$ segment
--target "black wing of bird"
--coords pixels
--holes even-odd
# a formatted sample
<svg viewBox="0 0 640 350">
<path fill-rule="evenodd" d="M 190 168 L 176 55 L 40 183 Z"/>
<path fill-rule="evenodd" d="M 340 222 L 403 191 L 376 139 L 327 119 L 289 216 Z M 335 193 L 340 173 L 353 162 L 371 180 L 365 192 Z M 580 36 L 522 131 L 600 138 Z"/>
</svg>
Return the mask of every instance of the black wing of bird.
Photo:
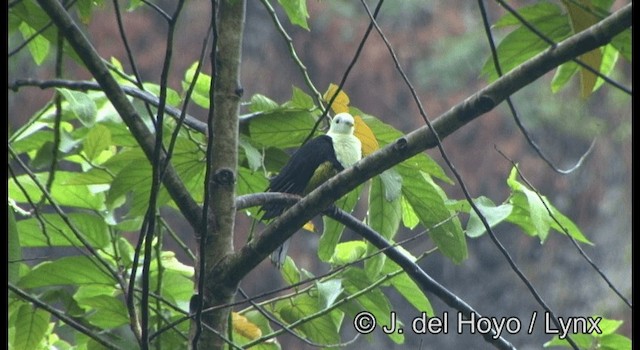
<svg viewBox="0 0 640 350">
<path fill-rule="evenodd" d="M 331 137 L 325 135 L 321 135 L 311 140 L 298 149 L 292 156 L 277 176 L 270 179 L 269 192 L 282 192 L 300 195 L 304 194 L 305 189 L 317 168 L 323 163 L 330 162 L 336 170 L 341 171 L 343 168 L 336 158 Z M 279 204 L 266 204 L 260 209 L 265 212 L 262 217 L 263 220 L 274 218 L 283 212 L 286 206 Z"/>
</svg>

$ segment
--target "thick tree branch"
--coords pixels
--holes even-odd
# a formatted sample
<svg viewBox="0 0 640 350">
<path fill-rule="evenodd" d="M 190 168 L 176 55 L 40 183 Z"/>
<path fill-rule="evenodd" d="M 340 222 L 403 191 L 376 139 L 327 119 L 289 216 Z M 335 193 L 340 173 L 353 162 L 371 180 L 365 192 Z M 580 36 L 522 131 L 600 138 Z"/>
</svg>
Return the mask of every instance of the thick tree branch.
<svg viewBox="0 0 640 350">
<path fill-rule="evenodd" d="M 199 256 L 201 260 L 197 267 L 198 284 L 201 297 L 198 313 L 201 315 L 201 322 L 210 326 L 221 334 L 226 334 L 229 312 L 228 308 L 221 309 L 205 314 L 200 314 L 202 308 L 229 303 L 233 298 L 238 284 L 221 285 L 213 283 L 211 273 L 214 267 L 233 253 L 233 242 L 236 210 L 235 201 L 235 188 L 237 175 L 239 124 L 238 118 L 242 88 L 239 81 L 243 30 L 245 15 L 245 0 L 239 1 L 220 1 L 217 15 L 214 2 L 212 16 L 218 16 L 213 27 L 216 32 L 214 36 L 214 45 L 211 56 L 214 69 L 211 103 L 208 128 L 209 132 L 207 180 L 203 210 L 207 220 L 201 227 L 199 237 L 201 241 Z M 202 349 L 223 349 L 226 344 L 222 338 L 211 332 L 204 332 L 200 341 Z M 200 320 L 196 318 L 195 327 L 199 327 Z M 194 344 L 199 339 L 195 335 Z"/>
<path fill-rule="evenodd" d="M 64 8 L 61 3 L 56 0 L 37 0 L 40 5 L 64 35 L 69 44 L 76 52 L 102 89 L 123 120 L 129 128 L 150 161 L 153 156 L 155 136 L 148 130 L 132 105 L 127 98 L 122 88 L 112 76 L 95 49 Z M 163 179 L 163 183 L 182 213 L 192 226 L 196 228 L 200 221 L 200 212 L 199 207 L 190 194 L 175 171 L 173 167 L 169 166 L 166 171 Z M 166 155 L 161 153 L 161 162 L 165 163 Z"/>
<path fill-rule="evenodd" d="M 250 242 L 231 258 L 226 264 L 218 266 L 215 275 L 215 283 L 229 286 L 234 285 L 305 223 L 338 199 L 362 183 L 387 169 L 427 149 L 435 147 L 437 143 L 436 138 L 427 126 L 423 126 L 372 154 L 319 187 L 284 213 L 263 231 L 259 237 Z M 573 58 L 606 44 L 615 36 L 632 25 L 632 5 L 630 4 L 588 29 L 573 36 L 529 60 L 443 114 L 433 122 L 433 126 L 440 138 L 446 137 L 473 120 L 491 110 L 508 97 L 559 65 Z"/>
</svg>

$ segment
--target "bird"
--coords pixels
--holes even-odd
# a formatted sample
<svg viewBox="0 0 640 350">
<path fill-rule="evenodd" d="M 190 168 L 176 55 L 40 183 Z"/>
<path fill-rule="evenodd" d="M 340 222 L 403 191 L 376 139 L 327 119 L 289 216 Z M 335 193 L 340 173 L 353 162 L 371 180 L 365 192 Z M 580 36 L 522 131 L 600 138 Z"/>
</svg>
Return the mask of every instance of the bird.
<svg viewBox="0 0 640 350">
<path fill-rule="evenodd" d="M 280 192 L 304 196 L 341 171 L 352 166 L 362 158 L 362 148 L 361 141 L 354 135 L 355 123 L 354 118 L 351 114 L 344 112 L 335 115 L 332 119 L 327 133 L 316 137 L 301 146 L 291 157 L 278 174 L 269 180 L 268 192 Z M 275 218 L 283 213 L 287 206 L 282 204 L 269 203 L 261 206 L 262 215 L 261 220 L 267 220 Z M 276 267 L 280 268 L 285 261 L 289 243 L 288 239 L 284 244 L 272 253 L 271 260 Z"/>
</svg>

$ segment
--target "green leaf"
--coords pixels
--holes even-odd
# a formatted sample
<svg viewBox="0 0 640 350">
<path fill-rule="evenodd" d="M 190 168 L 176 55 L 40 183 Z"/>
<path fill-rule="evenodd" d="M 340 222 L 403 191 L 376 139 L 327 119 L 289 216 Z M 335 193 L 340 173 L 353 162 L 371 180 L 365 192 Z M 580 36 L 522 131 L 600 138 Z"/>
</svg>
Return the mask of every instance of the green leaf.
<svg viewBox="0 0 640 350">
<path fill-rule="evenodd" d="M 419 219 L 413 208 L 404 196 L 401 197 L 402 218 L 402 222 L 404 226 L 412 230 L 420 223 Z"/>
<path fill-rule="evenodd" d="M 324 216 L 323 219 L 323 225 L 324 227 L 322 235 L 319 240 L 318 253 L 319 258 L 323 261 L 329 261 L 334 254 L 337 245 L 345 228 L 345 226 L 338 222 L 328 217 Z M 358 186 L 358 187 L 337 201 L 336 201 L 335 205 L 339 208 L 349 213 L 352 212 L 359 199 L 362 188 L 362 186 Z"/>
<path fill-rule="evenodd" d="M 350 263 L 355 261 L 361 258 L 365 255 L 367 249 L 364 241 L 357 240 L 359 241 L 348 241 L 339 243 L 336 247 L 333 255 L 328 261 L 333 265 L 342 265 Z"/>
<path fill-rule="evenodd" d="M 291 23 L 299 26 L 305 29 L 309 30 L 307 19 L 309 16 L 306 5 L 306 0 L 278 0 L 278 1 L 285 11 Z"/>
<path fill-rule="evenodd" d="M 287 256 L 284 264 L 280 271 L 283 278 L 289 285 L 297 284 L 301 279 L 301 275 L 300 271 L 293 260 L 288 256 Z"/>
<path fill-rule="evenodd" d="M 360 311 L 365 310 L 374 315 L 378 324 L 383 325 L 390 325 L 391 306 L 388 299 L 379 288 L 374 288 L 356 298 Z M 346 294 L 352 295 L 371 287 L 373 281 L 368 278 L 363 270 L 356 268 L 348 268 L 345 272 L 342 282 L 343 287 Z M 400 344 L 404 342 L 404 335 L 396 332 L 387 335 L 396 343 Z"/>
<path fill-rule="evenodd" d="M 181 102 L 181 98 L 178 92 L 170 88 L 166 88 L 166 104 L 175 107 L 179 107 Z M 161 90 L 160 85 L 156 84 L 148 83 L 143 84 L 144 89 L 154 95 L 159 97 Z M 202 79 L 204 79 L 205 83 L 209 82 L 206 77 Z M 191 75 L 189 81 L 193 80 L 193 75 Z M 199 77 L 198 83 L 201 83 Z M 195 66 L 192 67 L 195 69 Z"/>
<path fill-rule="evenodd" d="M 131 193 L 131 207 L 127 217 L 131 218 L 135 216 L 142 215 L 148 207 L 151 189 L 152 171 L 150 164 L 146 161 L 144 162 L 132 162 L 116 175 L 107 194 L 106 200 L 109 205 L 113 205 L 114 202 L 126 194 Z M 170 198 L 165 188 L 161 187 L 158 194 L 157 201 L 157 205 L 160 206 L 168 202 Z"/>
<path fill-rule="evenodd" d="M 546 205 L 540 195 L 537 193 L 531 190 L 516 180 L 517 172 L 514 166 L 507 181 L 508 184 L 514 193 L 510 201 L 514 206 L 528 212 L 528 216 L 532 224 L 535 231 L 530 233 L 539 237 L 542 242 L 545 242 L 551 223 L 551 219 L 548 213 Z"/>
<path fill-rule="evenodd" d="M 50 194 L 58 205 L 90 209 L 100 211 L 105 209 L 103 194 L 90 191 L 89 187 L 84 185 L 73 186 L 64 184 L 75 175 L 75 173 L 62 171 L 56 171 L 55 180 L 51 189 Z M 42 196 L 40 189 L 29 176 L 25 174 L 9 180 L 9 193 L 10 197 L 19 203 L 28 203 L 27 197 L 24 194 L 18 187 L 15 182 L 18 181 L 22 186 L 33 201 L 39 200 Z M 35 174 L 38 181 L 43 188 L 49 173 Z"/>
<path fill-rule="evenodd" d="M 176 142 L 172 160 L 172 164 L 189 192 L 198 203 L 203 201 L 206 170 L 205 161 L 206 163 L 206 156 L 203 150 L 193 141 L 180 134 Z"/>
<path fill-rule="evenodd" d="M 61 93 L 67 102 L 70 109 L 82 124 L 86 127 L 93 127 L 96 120 L 97 110 L 96 103 L 92 100 L 87 93 L 60 88 L 55 89 Z"/>
<path fill-rule="evenodd" d="M 390 125 L 382 122 L 378 119 L 359 110 L 357 108 L 351 107 L 350 109 L 355 113 L 362 116 L 363 119 L 373 132 L 380 147 L 386 146 L 388 144 L 395 142 L 400 138 L 404 136 L 404 134 Z M 454 183 L 446 174 L 440 165 L 425 153 L 421 153 L 404 161 L 397 166 L 405 167 L 416 171 L 420 170 L 438 179 L 450 184 Z M 389 177 L 394 178 L 393 174 Z"/>
<path fill-rule="evenodd" d="M 316 108 L 313 98 L 300 89 L 294 86 L 291 101 L 285 104 L 285 106 L 305 110 L 311 110 Z"/>
<path fill-rule="evenodd" d="M 303 334 L 307 338 L 316 343 L 329 344 L 335 344 L 340 342 L 339 330 L 342 319 L 342 313 L 338 310 L 334 310 L 302 324 L 295 329 Z M 307 294 L 301 294 L 289 299 L 281 300 L 276 303 L 275 310 L 283 321 L 290 324 L 319 311 L 323 309 L 319 303 L 317 298 Z"/>
<path fill-rule="evenodd" d="M 553 217 L 551 223 L 551 227 L 558 232 L 564 234 L 568 233 L 573 238 L 580 242 L 589 244 L 593 244 L 587 237 L 583 235 L 581 231 L 575 223 L 559 211 L 553 205 L 549 204 L 550 211 Z"/>
<path fill-rule="evenodd" d="M 193 294 L 194 289 L 194 285 L 192 277 L 185 276 L 183 273 L 172 270 L 165 270 L 162 275 L 162 296 L 175 303 L 184 311 L 189 311 L 189 301 Z M 157 270 L 151 274 L 150 285 L 156 286 L 158 282 Z"/>
<path fill-rule="evenodd" d="M 513 205 L 513 209 L 507 220 L 519 226 L 528 234 L 534 236 L 538 236 L 543 243 L 546 239 L 550 228 L 564 234 L 567 233 L 577 240 L 584 243 L 592 244 L 581 232 L 577 226 L 569 219 L 560 212 L 551 204 L 547 198 L 530 189 L 516 179 L 517 173 L 517 168 L 513 167 L 509 176 L 507 183 L 513 192 L 508 202 Z"/>
<path fill-rule="evenodd" d="M 80 306 L 91 313 L 85 317 L 90 323 L 104 329 L 115 328 L 129 323 L 129 318 L 127 310 L 123 302 L 120 298 L 104 294 L 88 297 L 80 298 L 76 298 Z"/>
<path fill-rule="evenodd" d="M 610 44 L 617 49 L 620 54 L 627 60 L 631 63 L 632 57 L 631 32 L 629 29 L 627 29 L 614 37 Z"/>
<path fill-rule="evenodd" d="M 392 202 L 400 198 L 402 185 L 402 178 L 394 168 L 390 168 L 379 175 L 379 177 L 383 184 L 384 192 L 384 197 L 388 202 Z"/>
<path fill-rule="evenodd" d="M 260 311 L 254 310 L 250 310 L 243 313 L 242 316 L 246 317 L 250 322 L 260 328 L 262 334 L 269 334 L 274 331 L 271 326 L 270 322 Z M 281 348 L 279 343 L 275 342 L 268 342 L 268 341 L 251 347 L 252 350 L 280 350 Z M 249 339 L 245 338 L 238 333 L 234 331 L 234 341 L 236 341 L 236 344 L 243 345 L 254 339 Z"/>
<path fill-rule="evenodd" d="M 39 220 L 34 218 L 18 221 L 17 227 L 20 237 L 20 244 L 25 247 L 71 246 L 83 246 L 80 241 L 60 216 L 56 214 L 43 214 L 39 216 L 45 224 L 45 228 L 42 228 Z M 110 239 L 107 226 L 102 218 L 93 214 L 85 213 L 71 213 L 66 215 L 72 224 L 76 228 L 87 242 L 94 248 L 104 248 L 110 243 Z"/>
<path fill-rule="evenodd" d="M 211 76 L 200 72 L 198 75 L 191 97 L 191 100 L 195 102 L 199 106 L 206 109 L 210 108 L 209 93 L 211 82 Z M 193 81 L 197 70 L 198 62 L 195 62 L 186 70 L 184 79 L 182 83 L 182 89 L 186 92 Z"/>
<path fill-rule="evenodd" d="M 266 113 L 281 110 L 281 107 L 276 102 L 265 96 L 260 94 L 254 94 L 251 99 L 249 108 L 251 112 L 264 112 Z"/>
<path fill-rule="evenodd" d="M 110 184 L 115 177 L 106 170 L 102 168 L 91 168 L 88 172 L 76 173 L 76 176 L 66 179 L 65 183 L 60 184 L 62 185 L 87 185 L 106 184 Z"/>
<path fill-rule="evenodd" d="M 532 5 L 524 6 L 516 11 L 525 20 L 531 23 L 535 23 L 562 15 L 562 9 L 556 4 L 545 1 L 541 1 Z M 500 28 L 515 25 L 522 25 L 522 22 L 511 13 L 508 13 L 501 18 L 492 26 L 495 28 Z"/>
<path fill-rule="evenodd" d="M 508 218 L 513 209 L 512 205 L 507 203 L 497 206 L 488 198 L 484 196 L 474 199 L 474 202 L 491 227 L 493 228 L 494 226 Z M 467 225 L 466 232 L 467 236 L 474 238 L 480 236 L 486 232 L 486 229 L 476 212 L 470 209 L 469 211 L 470 215 Z"/>
<path fill-rule="evenodd" d="M 497 48 L 497 52 L 502 73 L 505 74 L 521 64 L 549 47 L 548 43 L 539 37 L 524 26 L 520 26 L 507 35 L 500 43 Z M 559 42 L 568 37 L 572 32 L 568 17 L 554 10 L 547 10 L 547 8 L 552 9 L 550 5 L 545 5 L 541 12 L 535 14 L 530 22 L 536 29 L 554 42 Z M 486 77 L 490 82 L 498 78 L 498 76 L 494 66 L 493 59 L 489 58 L 485 63 L 482 69 L 482 75 Z M 512 24 L 511 20 L 506 20 L 506 22 Z"/>
<path fill-rule="evenodd" d="M 379 233 L 389 241 L 393 242 L 393 238 L 397 232 L 402 217 L 401 208 L 401 200 L 398 195 L 395 200 L 391 201 L 387 200 L 385 193 L 386 188 L 385 184 L 380 177 L 376 177 L 372 180 L 369 195 L 369 211 L 367 216 L 369 225 L 372 229 Z M 365 261 L 365 270 L 370 279 L 376 278 L 381 270 L 386 258 L 385 254 L 379 254 Z M 376 247 L 367 242 L 367 254 L 370 255 L 377 251 Z"/>
<path fill-rule="evenodd" d="M 102 125 L 98 124 L 91 128 L 86 137 L 83 143 L 83 149 L 89 160 L 95 160 L 103 151 L 111 146 L 111 134 L 108 128 Z"/>
<path fill-rule="evenodd" d="M 570 61 L 561 65 L 557 68 L 551 83 L 551 90 L 554 94 L 559 91 L 564 87 L 565 87 L 570 80 L 579 70 L 578 64 L 572 61 Z"/>
<path fill-rule="evenodd" d="M 618 59 L 619 55 L 619 51 L 610 44 L 606 44 L 602 49 L 602 60 L 599 71 L 605 76 L 609 76 L 613 70 Z M 592 92 L 594 92 L 601 87 L 605 80 L 600 77 L 598 77 L 594 86 Z"/>
<path fill-rule="evenodd" d="M 88 285 L 92 284 L 113 285 L 115 281 L 96 261 L 85 256 L 71 256 L 52 261 L 47 261 L 36 266 L 25 276 L 19 281 L 19 285 L 24 288 L 34 288 L 46 286 L 61 285 Z"/>
<path fill-rule="evenodd" d="M 443 191 L 431 180 L 429 176 L 420 172 L 413 171 L 404 167 L 398 167 L 399 172 L 403 178 L 403 183 L 402 192 L 407 202 L 413 209 L 423 225 L 429 230 L 429 234 L 443 255 L 451 259 L 456 264 L 462 262 L 467 256 L 467 248 L 465 236 L 458 218 L 452 217 L 453 213 L 446 206 Z"/>
<path fill-rule="evenodd" d="M 245 157 L 246 157 L 248 166 L 251 171 L 255 171 L 262 167 L 262 155 L 258 149 L 252 145 L 250 139 L 244 135 L 240 135 L 239 144 L 244 151 Z"/>
<path fill-rule="evenodd" d="M 47 57 L 50 49 L 50 44 L 48 40 L 43 36 L 39 34 L 35 29 L 25 22 L 23 22 L 19 25 L 19 29 L 22 35 L 25 40 L 33 38 L 27 45 L 32 57 L 37 65 L 41 65 Z"/>
<path fill-rule="evenodd" d="M 265 147 L 271 147 L 286 148 L 299 147 L 309 134 L 315 124 L 315 120 L 309 112 L 293 111 L 282 111 L 280 112 L 267 113 L 251 119 L 249 127 L 251 139 L 255 144 Z"/>
<path fill-rule="evenodd" d="M 396 276 L 391 278 L 389 282 L 418 312 L 426 312 L 428 316 L 434 316 L 435 314 L 433 308 L 424 292 L 420 288 L 406 272 L 403 272 Z M 401 267 L 391 260 L 387 260 L 384 265 L 382 270 L 382 274 L 388 274 L 393 273 L 399 270 Z M 403 249 L 400 249 L 403 253 L 411 258 L 415 263 L 416 259 L 409 252 Z"/>
<path fill-rule="evenodd" d="M 581 349 L 588 349 L 592 348 L 594 338 L 589 335 L 585 334 L 570 334 L 571 338 L 577 346 Z M 566 339 L 560 339 L 556 335 L 552 340 L 547 342 L 543 345 L 544 347 L 559 346 L 569 348 L 573 347 L 568 343 Z"/>
<path fill-rule="evenodd" d="M 243 167 L 239 167 L 237 172 L 236 193 L 238 195 L 242 195 L 255 193 L 262 192 L 266 191 L 269 183 L 267 178 L 260 172 L 253 172 L 248 169 Z M 245 210 L 248 214 L 256 218 L 259 210 L 258 207 L 253 207 Z"/>
<path fill-rule="evenodd" d="M 44 339 L 49 327 L 50 314 L 44 310 L 36 308 L 29 304 L 21 305 L 16 318 L 15 327 L 15 333 L 12 346 L 13 349 L 38 349 L 40 344 Z"/>
<path fill-rule="evenodd" d="M 602 334 L 593 333 L 592 335 L 596 337 L 600 337 L 611 334 L 612 334 L 619 329 L 618 328 L 624 323 L 622 320 L 615 320 L 603 318 L 602 317 L 598 324 L 598 326 L 602 332 Z M 597 316 L 593 316 L 593 318 L 600 317 L 600 316 L 595 315 Z"/>
<path fill-rule="evenodd" d="M 331 307 L 335 302 L 342 292 L 341 281 L 338 279 L 331 279 L 324 281 L 320 282 L 316 282 L 315 288 L 318 292 L 318 304 L 321 309 L 325 309 Z"/>
<path fill-rule="evenodd" d="M 18 230 L 13 209 L 8 205 L 8 233 L 7 231 L 8 239 L 8 273 L 8 281 L 11 283 L 16 283 L 19 277 L 20 262 L 22 259 L 22 248 L 20 244 Z"/>
<path fill-rule="evenodd" d="M 627 337 L 620 334 L 610 334 L 600 337 L 599 340 L 600 345 L 599 349 L 606 350 L 632 350 L 632 341 Z"/>
</svg>

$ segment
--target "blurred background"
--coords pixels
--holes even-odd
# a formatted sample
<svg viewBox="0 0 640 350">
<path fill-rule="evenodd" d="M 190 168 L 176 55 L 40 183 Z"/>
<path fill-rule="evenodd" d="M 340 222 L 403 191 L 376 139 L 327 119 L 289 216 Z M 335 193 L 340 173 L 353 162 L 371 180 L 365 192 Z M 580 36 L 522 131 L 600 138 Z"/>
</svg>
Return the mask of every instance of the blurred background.
<svg viewBox="0 0 640 350">
<path fill-rule="evenodd" d="M 550 90 L 551 73 L 512 96 L 522 121 L 540 147 L 559 169 L 571 168 L 596 138 L 594 149 L 579 169 L 567 175 L 557 174 L 534 152 L 518 129 L 505 103 L 444 139 L 444 147 L 474 197 L 485 195 L 498 204 L 508 198 L 506 179 L 512 166 L 497 150 L 519 164 L 524 176 L 564 214 L 573 220 L 595 245 L 582 248 L 625 296 L 631 297 L 631 178 L 631 96 L 605 85 L 587 100 L 581 100 L 577 75 L 569 86 L 555 95 Z M 433 119 L 487 84 L 478 74 L 490 53 L 476 2 L 407 0 L 386 3 L 379 14 L 379 23 L 421 99 L 429 117 Z M 600 315 L 625 321 L 621 332 L 631 337 L 631 312 L 579 254 L 567 238 L 553 231 L 544 244 L 506 223 L 494 230 L 511 255 L 557 317 Z M 436 252 L 419 263 L 425 271 L 483 315 L 499 317 L 519 316 L 525 326 L 535 310 L 540 323 L 543 311 L 486 235 L 468 241 L 470 258 L 456 266 Z M 290 25 L 280 10 L 279 15 L 317 89 L 323 93 L 330 83 L 339 83 L 370 20 L 358 1 L 308 1 L 308 5 L 310 31 Z M 424 123 L 381 38 L 374 30 L 344 87 L 353 105 L 406 133 L 418 128 Z M 241 80 L 246 101 L 255 93 L 263 94 L 280 103 L 290 99 L 293 85 L 309 92 L 279 33 L 260 1 L 248 1 Z M 158 83 L 164 55 L 166 23 L 147 7 L 124 15 L 125 27 L 144 80 Z M 170 87 L 179 90 L 184 71 L 197 60 L 209 20 L 209 1 L 188 2 L 178 28 Z M 416 335 L 406 332 L 406 343 L 398 346 L 379 330 L 356 342 L 372 349 L 490 348 L 479 335 L 457 334 L 452 324 L 448 335 Z M 116 26 L 112 2 L 106 2 L 86 28 L 103 58 L 116 57 L 129 69 Z M 22 125 L 54 93 L 33 88 L 16 93 L 9 91 L 9 129 Z M 295 237 L 289 252 L 300 267 L 318 274 L 329 270 L 314 254 L 319 235 L 300 231 Z M 265 260 L 241 285 L 250 296 L 285 285 L 277 270 Z M 24 49 L 24 59 L 9 59 L 9 81 L 26 77 L 53 78 L 53 62 L 35 68 Z M 542 322 L 530 334 L 505 335 L 519 349 L 537 349 L 552 336 L 543 334 Z M 390 295 L 399 317 L 406 323 L 418 314 L 401 297 Z M 611 78 L 631 88 L 631 64 L 621 59 Z M 189 226 L 176 215 L 171 222 L 195 252 L 195 242 Z M 252 221 L 238 214 L 236 249 L 244 244 Z M 433 247 L 432 241 L 422 237 L 406 248 L 416 255 Z M 286 350 L 313 348 L 284 335 L 278 339 Z M 448 311 L 450 323 L 455 321 L 455 312 L 434 297 L 429 296 L 438 315 Z M 88 73 L 71 62 L 66 69 L 69 78 L 88 79 Z M 463 198 L 460 187 L 441 184 L 451 199 Z M 505 13 L 492 2 L 487 2 L 491 23 Z M 207 113 L 193 104 L 189 112 L 204 121 Z M 156 2 L 170 13 L 176 2 L 168 0 Z M 344 319 L 345 337 L 354 336 L 350 320 Z M 445 167 L 437 150 L 428 150 L 429 154 Z M 363 218 L 367 209 L 360 206 L 355 215 Z M 398 240 L 418 232 L 400 232 Z M 512 1 L 516 8 L 529 2 Z M 342 240 L 356 237 L 347 231 Z M 494 32 L 499 39 L 507 32 Z M 180 261 L 192 265 L 184 255 Z M 372 10 L 377 2 L 368 1 Z"/>
</svg>

